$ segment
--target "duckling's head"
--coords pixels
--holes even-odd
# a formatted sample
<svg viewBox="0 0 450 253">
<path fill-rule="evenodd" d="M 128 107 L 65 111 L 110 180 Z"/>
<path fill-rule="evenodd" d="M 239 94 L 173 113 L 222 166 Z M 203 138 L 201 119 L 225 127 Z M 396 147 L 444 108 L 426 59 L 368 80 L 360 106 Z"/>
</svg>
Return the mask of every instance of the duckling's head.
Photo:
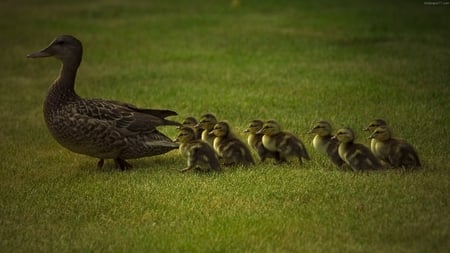
<svg viewBox="0 0 450 253">
<path fill-rule="evenodd" d="M 213 129 L 210 133 L 217 137 L 221 137 L 226 136 L 230 133 L 230 127 L 228 123 L 224 121 L 219 121 L 213 128 Z"/>
<path fill-rule="evenodd" d="M 195 139 L 195 129 L 191 127 L 187 126 L 181 126 L 179 129 L 179 133 L 177 137 L 174 141 L 176 142 L 185 143 Z"/>
<path fill-rule="evenodd" d="M 318 121 L 308 133 L 311 134 L 316 134 L 320 136 L 326 136 L 331 134 L 332 130 L 331 124 L 329 122 L 325 121 Z"/>
<path fill-rule="evenodd" d="M 335 138 L 340 142 L 345 143 L 354 141 L 355 137 L 355 135 L 354 131 L 350 128 L 342 128 L 344 129 L 339 129 L 336 134 L 333 138 Z"/>
<path fill-rule="evenodd" d="M 211 131 L 217 122 L 217 120 L 215 116 L 213 114 L 209 113 L 201 116 L 198 124 L 196 125 L 208 131 Z"/>
<path fill-rule="evenodd" d="M 274 120 L 269 120 L 264 123 L 262 128 L 257 132 L 258 134 L 261 133 L 268 136 L 275 135 L 281 132 L 281 128 L 279 124 Z"/>
<path fill-rule="evenodd" d="M 389 139 L 390 139 L 392 134 L 390 128 L 386 126 L 379 126 L 381 127 L 377 127 L 368 138 L 371 139 L 375 139 L 381 141 L 385 141 Z"/>
<path fill-rule="evenodd" d="M 259 120 L 252 120 L 249 125 L 248 128 L 244 130 L 244 133 L 256 134 L 263 126 L 263 121 Z"/>
<path fill-rule="evenodd" d="M 69 61 L 76 61 L 81 62 L 82 52 L 83 52 L 82 43 L 76 38 L 70 35 L 61 35 L 52 41 L 48 47 L 40 51 L 27 55 L 28 58 L 34 58 L 49 57 L 54 56 L 64 62 Z"/>
<path fill-rule="evenodd" d="M 367 126 L 369 127 L 364 128 L 363 131 L 367 131 L 372 132 L 378 127 L 383 126 L 387 126 L 387 122 L 385 120 L 381 119 L 375 119 L 374 121 L 370 122 L 371 123 Z"/>
<path fill-rule="evenodd" d="M 197 120 L 193 117 L 188 117 L 184 119 L 182 123 L 183 126 L 189 126 L 193 127 L 197 124 L 198 124 Z"/>
</svg>

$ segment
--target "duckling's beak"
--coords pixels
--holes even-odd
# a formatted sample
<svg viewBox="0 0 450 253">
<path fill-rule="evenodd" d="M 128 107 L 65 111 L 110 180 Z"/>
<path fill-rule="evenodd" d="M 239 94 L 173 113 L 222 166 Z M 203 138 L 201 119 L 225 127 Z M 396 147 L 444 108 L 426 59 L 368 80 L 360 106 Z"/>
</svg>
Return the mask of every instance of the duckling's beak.
<svg viewBox="0 0 450 253">
<path fill-rule="evenodd" d="M 210 136 L 215 136 L 214 131 L 214 130 L 211 131 L 207 134 Z"/>
<path fill-rule="evenodd" d="M 337 139 L 337 136 L 336 135 L 332 136 L 331 139 L 334 139 L 332 140 Z"/>
<path fill-rule="evenodd" d="M 200 127 L 200 123 L 198 123 L 193 126 L 195 128 L 199 128 Z"/>
<path fill-rule="evenodd" d="M 365 128 L 361 129 L 364 131 L 369 131 L 369 127 L 367 127 Z"/>
<path fill-rule="evenodd" d="M 312 129 L 308 131 L 307 134 L 313 134 L 313 129 Z"/>
<path fill-rule="evenodd" d="M 179 138 L 178 137 L 174 139 L 173 142 L 179 142 Z"/>
<path fill-rule="evenodd" d="M 263 134 L 263 129 L 261 129 L 257 131 L 256 134 Z"/>
<path fill-rule="evenodd" d="M 250 129 L 248 128 L 246 129 L 242 132 L 246 133 L 250 132 Z"/>
<path fill-rule="evenodd" d="M 374 138 L 373 133 L 366 138 L 368 139 L 373 139 Z"/>
<path fill-rule="evenodd" d="M 48 49 L 49 48 L 46 48 L 42 50 L 37 52 L 32 53 L 27 55 L 27 58 L 34 58 L 49 57 L 54 55 L 50 53 Z"/>
</svg>

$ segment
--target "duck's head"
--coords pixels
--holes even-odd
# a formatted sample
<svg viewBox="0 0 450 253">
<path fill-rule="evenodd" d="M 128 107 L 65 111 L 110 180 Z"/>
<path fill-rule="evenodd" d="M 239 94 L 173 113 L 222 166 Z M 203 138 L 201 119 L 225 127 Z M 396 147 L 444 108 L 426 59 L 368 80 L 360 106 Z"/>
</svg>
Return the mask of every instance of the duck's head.
<svg viewBox="0 0 450 253">
<path fill-rule="evenodd" d="M 258 134 L 271 135 L 275 135 L 281 132 L 281 128 L 279 124 L 274 120 L 269 120 L 264 123 L 262 128 L 257 132 Z"/>
<path fill-rule="evenodd" d="M 211 131 L 217 122 L 217 120 L 215 116 L 213 114 L 209 113 L 207 114 L 202 115 L 200 119 L 198 125 L 197 123 L 196 127 L 200 127 L 208 131 Z"/>
<path fill-rule="evenodd" d="M 53 56 L 59 59 L 64 62 L 68 60 L 76 60 L 81 61 L 82 53 L 83 52 L 82 43 L 76 38 L 70 35 L 61 35 L 52 41 L 48 47 L 37 52 L 27 55 L 28 58 L 34 58 L 49 57 Z"/>
<path fill-rule="evenodd" d="M 331 124 L 329 122 L 325 121 L 320 121 L 316 123 L 308 133 L 311 134 L 316 134 L 320 136 L 326 136 L 331 134 L 332 130 Z"/>
<path fill-rule="evenodd" d="M 217 136 L 215 137 L 220 137 L 227 136 L 230 132 L 230 126 L 227 122 L 223 121 L 221 121 L 214 125 L 213 130 L 209 133 L 212 135 Z"/>
<path fill-rule="evenodd" d="M 263 121 L 259 120 L 252 120 L 247 128 L 247 129 L 244 130 L 244 133 L 256 134 L 263 126 Z"/>
<path fill-rule="evenodd" d="M 192 127 L 186 126 L 181 126 L 179 129 L 179 133 L 175 140 L 174 141 L 176 142 L 185 143 L 187 142 L 195 139 L 195 131 Z"/>
<path fill-rule="evenodd" d="M 391 130 L 386 126 L 379 126 L 381 127 L 377 127 L 368 138 L 371 139 L 375 139 L 381 141 L 385 141 L 391 138 Z"/>
<path fill-rule="evenodd" d="M 369 124 L 365 129 L 364 127 L 363 131 L 367 131 L 372 132 L 378 127 L 383 126 L 387 126 L 387 122 L 385 120 L 381 119 L 376 119 L 369 123 Z"/>
<path fill-rule="evenodd" d="M 344 129 L 339 129 L 336 134 L 333 138 L 333 139 L 337 139 L 340 142 L 345 143 L 354 141 L 355 137 L 355 135 L 354 131 L 350 128 L 342 128 Z"/>
</svg>

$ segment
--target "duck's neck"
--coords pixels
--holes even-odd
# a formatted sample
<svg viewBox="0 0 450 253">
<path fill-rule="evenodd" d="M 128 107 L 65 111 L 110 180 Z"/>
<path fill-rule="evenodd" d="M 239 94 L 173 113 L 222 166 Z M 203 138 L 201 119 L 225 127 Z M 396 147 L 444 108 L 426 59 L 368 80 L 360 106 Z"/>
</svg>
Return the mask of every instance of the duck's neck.
<svg viewBox="0 0 450 253">
<path fill-rule="evenodd" d="M 78 98 L 77 94 L 75 93 L 74 86 L 78 67 L 80 63 L 80 60 L 70 61 L 63 62 L 60 72 L 59 76 L 54 83 L 50 88 L 47 98 L 46 103 L 58 103 L 60 104 L 71 101 Z"/>
</svg>

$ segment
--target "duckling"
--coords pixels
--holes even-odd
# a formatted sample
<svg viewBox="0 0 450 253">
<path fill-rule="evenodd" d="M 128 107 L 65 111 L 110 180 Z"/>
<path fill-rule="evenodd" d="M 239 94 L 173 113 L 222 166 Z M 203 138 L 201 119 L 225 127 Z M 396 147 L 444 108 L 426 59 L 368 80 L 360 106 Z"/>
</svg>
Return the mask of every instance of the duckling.
<svg viewBox="0 0 450 253">
<path fill-rule="evenodd" d="M 286 161 L 290 157 L 294 156 L 298 158 L 300 165 L 302 162 L 302 158 L 306 160 L 310 160 L 309 155 L 302 141 L 292 134 L 281 130 L 281 126 L 277 122 L 273 120 L 269 120 L 263 124 L 263 127 L 256 134 L 264 134 L 262 138 L 262 143 L 266 149 L 272 152 L 280 152 L 280 161 Z"/>
<path fill-rule="evenodd" d="M 328 156 L 328 157 L 336 166 L 340 167 L 344 162 L 339 156 L 338 149 L 339 143 L 337 139 L 333 139 L 332 130 L 331 124 L 326 121 L 320 121 L 307 133 L 312 134 L 316 134 L 313 140 L 313 147 L 318 151 L 323 154 Z"/>
<path fill-rule="evenodd" d="M 228 166 L 233 165 L 241 164 L 245 166 L 251 165 L 255 163 L 250 151 L 245 144 L 232 133 L 230 126 L 227 122 L 221 121 L 216 124 L 211 132 L 209 132 L 215 136 L 213 146 L 217 154 L 224 160 L 224 164 Z"/>
<path fill-rule="evenodd" d="M 183 126 L 189 126 L 193 128 L 196 132 L 195 136 L 197 140 L 198 139 L 201 139 L 201 136 L 204 129 L 199 126 L 197 121 L 195 117 L 189 116 L 184 119 L 182 123 Z"/>
<path fill-rule="evenodd" d="M 362 144 L 354 143 L 355 135 L 353 130 L 349 128 L 344 128 L 337 131 L 337 134 L 332 138 L 336 138 L 340 142 L 338 150 L 339 155 L 343 161 L 349 165 L 353 170 L 357 171 L 362 170 L 377 169 L 381 168 L 381 163 L 367 147 Z"/>
<path fill-rule="evenodd" d="M 385 120 L 381 119 L 376 119 L 369 123 L 369 124 L 365 129 L 364 127 L 363 131 L 367 131 L 370 133 L 371 133 L 378 127 L 383 126 L 387 126 L 387 122 Z M 370 148 L 372 152 L 374 152 L 377 141 L 376 139 L 371 139 Z"/>
<path fill-rule="evenodd" d="M 373 152 L 376 157 L 394 167 L 394 168 L 403 167 L 420 167 L 421 165 L 418 155 L 414 147 L 404 140 L 402 139 L 392 137 L 392 132 L 388 126 L 381 126 L 376 128 L 368 138 L 371 139 L 375 139 L 376 141 Z"/>
<path fill-rule="evenodd" d="M 273 152 L 268 150 L 263 146 L 262 141 L 263 134 L 261 133 L 257 134 L 257 133 L 263 126 L 263 121 L 259 120 L 254 120 L 252 121 L 251 121 L 247 129 L 244 130 L 244 133 L 248 133 L 248 139 L 247 137 L 248 145 L 250 146 L 255 150 L 260 158 L 261 162 L 264 162 L 266 158 L 274 158 L 278 163 L 280 160 L 280 153 L 278 152 Z"/>
<path fill-rule="evenodd" d="M 76 93 L 74 88 L 77 71 L 82 59 L 82 43 L 76 38 L 70 35 L 63 35 L 57 37 L 48 47 L 40 51 L 28 55 L 27 58 L 55 57 L 62 62 L 62 67 L 58 77 L 50 88 L 44 103 L 44 117 L 47 127 L 54 138 L 59 144 L 73 152 L 86 155 L 100 159 L 96 166 L 102 167 L 105 159 L 113 159 L 118 167 L 123 170 L 133 167 L 125 160 L 162 154 L 178 148 L 177 144 L 156 129 L 160 126 L 171 125 L 177 126 L 181 124 L 164 118 L 178 114 L 170 110 L 142 109 L 130 104 L 111 100 L 81 98 Z"/>
<path fill-rule="evenodd" d="M 212 147 L 200 139 L 196 139 L 196 132 L 194 128 L 187 126 L 183 126 L 179 128 L 179 133 L 175 141 L 180 143 L 179 150 L 181 155 L 187 158 L 187 167 L 180 171 L 183 172 L 194 169 L 202 171 L 219 171 L 221 168 L 218 160 L 214 151 Z"/>
<path fill-rule="evenodd" d="M 201 139 L 206 142 L 212 146 L 214 141 L 215 136 L 210 134 L 214 127 L 217 122 L 217 121 L 216 117 L 212 114 L 211 113 L 207 113 L 207 114 L 202 115 L 199 122 L 196 126 L 196 127 L 200 127 L 204 129 L 201 135 Z"/>
</svg>

